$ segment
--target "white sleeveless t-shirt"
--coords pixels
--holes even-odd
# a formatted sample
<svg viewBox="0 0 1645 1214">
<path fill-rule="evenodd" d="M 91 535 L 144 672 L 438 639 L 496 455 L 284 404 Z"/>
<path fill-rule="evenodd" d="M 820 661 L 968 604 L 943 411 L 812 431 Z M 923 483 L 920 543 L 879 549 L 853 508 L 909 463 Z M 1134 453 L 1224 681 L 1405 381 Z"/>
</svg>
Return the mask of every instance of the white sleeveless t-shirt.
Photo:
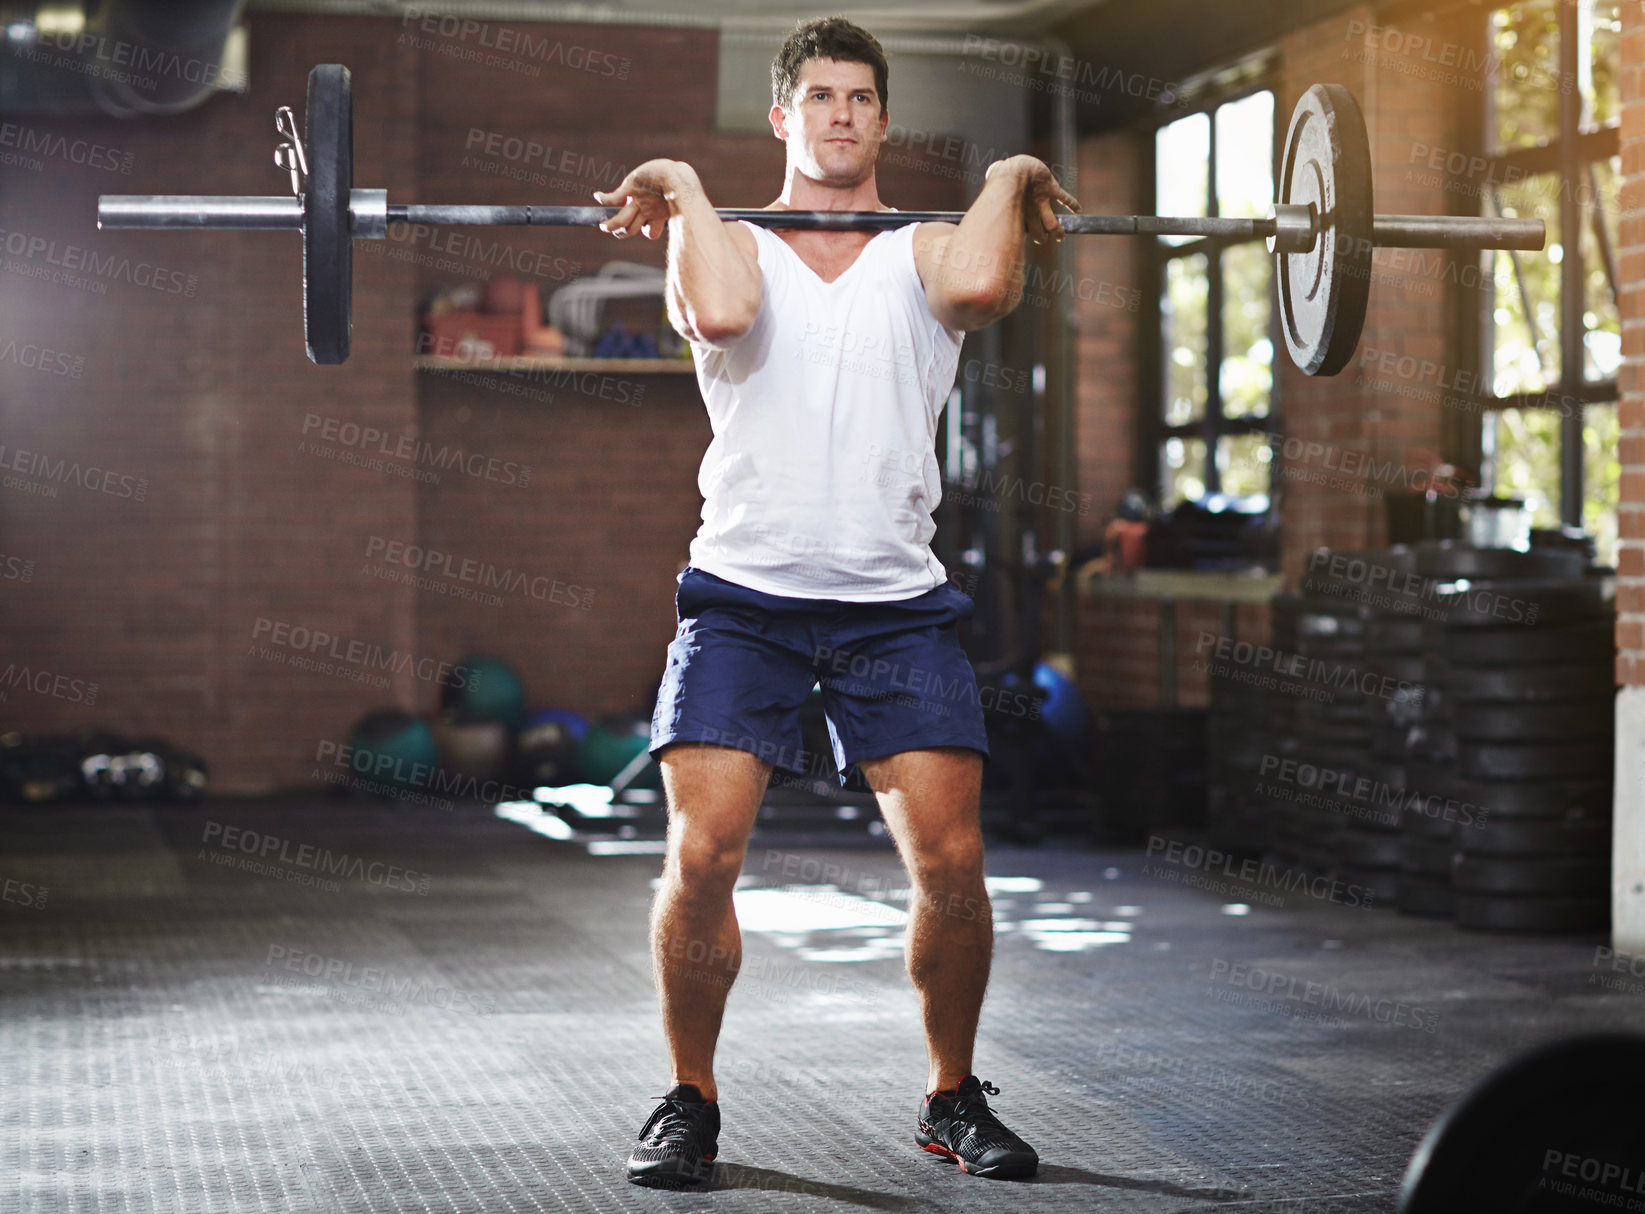
<svg viewBox="0 0 1645 1214">
<path fill-rule="evenodd" d="M 762 304 L 750 331 L 723 348 L 693 342 L 699 384 L 714 435 L 700 467 L 698 485 L 705 499 L 700 528 L 689 549 L 692 566 L 757 591 L 790 597 L 887 602 L 919 596 L 946 581 L 946 571 L 929 549 L 942 482 L 934 448 L 939 418 L 955 381 L 963 333 L 946 327 L 931 312 L 914 262 L 912 224 L 877 234 L 835 282 L 823 281 L 780 237 L 752 224 L 763 283 Z"/>
</svg>

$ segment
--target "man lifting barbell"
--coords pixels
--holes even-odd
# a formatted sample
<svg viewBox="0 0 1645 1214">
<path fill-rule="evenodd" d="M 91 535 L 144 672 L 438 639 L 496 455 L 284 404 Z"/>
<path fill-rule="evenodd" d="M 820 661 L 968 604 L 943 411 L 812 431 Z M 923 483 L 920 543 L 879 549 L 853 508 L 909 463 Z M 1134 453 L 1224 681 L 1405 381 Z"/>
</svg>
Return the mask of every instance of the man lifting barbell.
<svg viewBox="0 0 1645 1214">
<path fill-rule="evenodd" d="M 1276 202 L 1266 218 L 1053 214 L 1052 203 L 1074 204 L 1039 162 L 1019 156 L 996 166 L 968 214 L 892 212 L 879 204 L 872 163 L 886 126 L 884 55 L 864 31 L 837 19 L 801 28 L 778 56 L 773 128 L 788 147 L 787 181 L 777 202 L 759 211 L 710 211 L 694 173 L 673 161 L 643 165 L 599 207 L 392 203 L 384 190 L 353 187 L 352 84 L 345 65 L 320 64 L 309 74 L 306 143 L 284 106 L 275 117 L 292 196 L 101 196 L 99 228 L 293 230 L 303 234 L 304 338 L 315 363 L 338 364 L 349 356 L 353 240 L 385 239 L 392 224 L 601 225 L 616 235 L 671 233 L 670 317 L 693 342 L 715 435 L 700 476 L 707 503 L 678 599 L 680 624 L 653 730 L 671 807 L 669 855 L 653 919 L 653 945 L 674 1084 L 644 1127 L 628 1171 L 638 1182 L 678 1188 L 704 1180 L 718 1148 L 713 1050 L 741 953 L 731 893 L 769 773 L 798 754 L 797 702 L 822 673 L 837 758 L 868 775 L 917 890 L 909 932 L 909 967 L 922 1002 L 930 1068 L 915 1141 L 972 1172 L 1001 1177 L 1032 1174 L 1038 1156 L 990 1113 L 971 1055 L 993 944 L 976 811 L 980 756 L 986 753 L 972 674 L 950 628 L 970 610 L 926 548 L 940 482 L 927 454 L 956 366 L 960 334 L 1010 310 L 1020 289 L 1020 234 L 1184 235 L 1220 241 L 1265 238 L 1276 257 L 1277 315 L 1295 365 L 1306 374 L 1333 375 L 1347 365 L 1360 337 L 1375 246 L 1537 250 L 1546 243 L 1541 219 L 1376 214 L 1366 124 L 1352 95 L 1339 84 L 1314 84 L 1299 96 L 1284 139 Z M 1634 1183 L 1645 1044 L 1637 1035 L 1599 1034 L 1549 1045 L 1488 1077 L 1436 1122 L 1407 1167 L 1398 1206 L 1404 1214 L 1517 1207 L 1533 1197 L 1587 1201 L 1574 1182 Z M 924 707 L 877 693 L 872 680 L 887 671 L 960 692 Z"/>
<path fill-rule="evenodd" d="M 801 763 L 800 707 L 820 679 L 841 779 L 854 763 L 871 786 L 913 884 L 906 961 L 921 1002 L 929 1069 L 916 1142 L 976 1175 L 1014 1179 L 1034 1174 L 1038 1155 L 987 1107 L 995 1088 L 972 1074 L 974 1040 L 990 966 L 993 935 L 978 810 L 986 738 L 974 674 L 952 628 L 973 610 L 929 549 L 941 481 L 933 450 L 938 420 L 955 381 L 962 335 L 1008 314 L 1022 294 L 1022 237 L 1061 238 L 1053 203 L 1078 208 L 1042 162 L 1024 155 L 991 165 L 985 185 L 960 223 L 921 223 L 880 232 L 767 229 L 718 217 L 689 164 L 647 161 L 598 201 L 621 208 L 600 226 L 615 236 L 668 234 L 668 316 L 693 347 L 714 436 L 702 463 L 703 520 L 678 583 L 678 622 L 651 730 L 669 806 L 668 850 L 650 926 L 654 966 L 673 1084 L 643 1128 L 627 1169 L 632 1182 L 673 1189 L 707 1178 L 720 1127 L 713 1061 L 726 1000 L 742 959 L 732 893 L 771 770 Z M 881 211 L 874 166 L 887 127 L 885 55 L 872 35 L 840 17 L 800 25 L 773 62 L 772 130 L 787 145 L 784 189 L 768 210 Z M 903 694 L 916 672 L 944 692 L 921 699 Z"/>
</svg>

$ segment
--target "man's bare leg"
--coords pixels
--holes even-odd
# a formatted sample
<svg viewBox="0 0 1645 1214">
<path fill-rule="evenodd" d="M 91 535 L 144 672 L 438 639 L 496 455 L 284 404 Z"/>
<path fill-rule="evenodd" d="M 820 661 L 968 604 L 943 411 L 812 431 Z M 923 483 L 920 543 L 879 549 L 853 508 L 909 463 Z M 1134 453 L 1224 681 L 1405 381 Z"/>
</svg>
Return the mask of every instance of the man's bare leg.
<svg viewBox="0 0 1645 1214">
<path fill-rule="evenodd" d="M 978 816 L 983 758 L 970 749 L 946 748 L 912 751 L 859 764 L 878 801 L 913 885 L 907 946 L 907 969 L 921 998 L 929 1068 L 926 1091 L 953 1089 L 972 1069 L 974 1040 L 990 969 L 993 940 L 992 913 L 984 883 L 984 849 Z"/>
<path fill-rule="evenodd" d="M 745 857 L 748 838 L 762 800 L 772 766 L 747 752 L 711 745 L 677 744 L 659 756 L 669 814 L 665 867 L 651 914 L 652 957 L 664 1029 L 671 1058 L 672 1082 L 695 1084 L 705 1100 L 717 1100 L 713 1061 L 727 997 L 741 962 L 740 935 L 731 897 Z"/>
</svg>

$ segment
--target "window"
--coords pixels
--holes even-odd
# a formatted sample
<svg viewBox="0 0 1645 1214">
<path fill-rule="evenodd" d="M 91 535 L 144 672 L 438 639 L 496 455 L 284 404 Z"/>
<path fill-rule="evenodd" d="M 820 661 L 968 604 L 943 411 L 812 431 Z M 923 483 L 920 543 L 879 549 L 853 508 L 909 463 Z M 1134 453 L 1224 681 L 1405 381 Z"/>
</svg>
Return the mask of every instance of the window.
<svg viewBox="0 0 1645 1214">
<path fill-rule="evenodd" d="M 1161 410 L 1151 442 L 1157 446 L 1161 503 L 1167 507 L 1219 493 L 1261 499 L 1256 505 L 1265 509 L 1270 486 L 1268 439 L 1273 401 L 1272 261 L 1262 240 L 1236 241 L 1224 238 L 1163 237 L 1158 240 L 1161 330 Z M 1157 128 L 1155 139 L 1155 213 L 1172 216 L 1264 217 L 1273 197 L 1274 96 L 1269 90 L 1230 97 Z"/>
<path fill-rule="evenodd" d="M 1492 10 L 1488 25 L 1493 69 L 1486 93 L 1487 172 L 1481 190 L 1485 213 L 1540 217 L 1548 223 L 1549 245 L 1543 252 L 1485 254 L 1493 272 L 1483 331 L 1489 384 L 1482 440 L 1484 486 L 1500 496 L 1525 497 L 1537 526 L 1581 525 L 1593 536 L 1600 561 L 1614 564 L 1617 544 L 1618 458 L 1617 370 L 1622 359 L 1617 284 L 1619 156 L 1620 5 L 1612 0 L 1528 0 Z"/>
</svg>

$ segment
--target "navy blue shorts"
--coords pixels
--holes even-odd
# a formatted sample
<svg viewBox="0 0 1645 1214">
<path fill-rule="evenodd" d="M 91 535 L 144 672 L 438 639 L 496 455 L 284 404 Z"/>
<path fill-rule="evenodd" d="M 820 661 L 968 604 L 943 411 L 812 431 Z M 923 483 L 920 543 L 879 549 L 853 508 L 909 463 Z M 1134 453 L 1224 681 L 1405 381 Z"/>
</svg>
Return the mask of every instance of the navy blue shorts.
<svg viewBox="0 0 1645 1214">
<path fill-rule="evenodd" d="M 800 710 L 813 688 L 820 685 L 834 756 L 843 785 L 854 763 L 916 749 L 962 747 L 989 754 L 975 674 L 953 626 L 973 614 L 972 600 L 948 583 L 911 599 L 886 602 L 852 602 L 776 596 L 750 589 L 688 566 L 678 578 L 676 638 L 672 641 L 652 723 L 651 754 L 678 742 L 712 743 L 747 751 L 786 771 L 815 775 L 814 760 L 803 752 Z"/>
</svg>

